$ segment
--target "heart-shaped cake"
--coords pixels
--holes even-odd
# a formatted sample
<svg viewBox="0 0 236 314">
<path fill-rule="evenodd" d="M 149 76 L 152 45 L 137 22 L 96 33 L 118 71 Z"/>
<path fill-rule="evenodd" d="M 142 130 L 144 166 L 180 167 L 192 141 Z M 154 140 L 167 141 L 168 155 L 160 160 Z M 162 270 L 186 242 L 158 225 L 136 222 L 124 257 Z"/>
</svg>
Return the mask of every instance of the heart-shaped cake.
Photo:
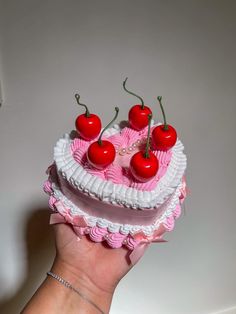
<svg viewBox="0 0 236 314">
<path fill-rule="evenodd" d="M 173 148 L 166 151 L 153 150 L 159 161 L 159 168 L 157 174 L 147 182 L 139 182 L 130 174 L 129 164 L 131 157 L 138 151 L 142 150 L 147 140 L 147 127 L 138 132 L 124 124 L 115 125 L 104 132 L 104 138 L 112 142 L 116 150 L 116 156 L 114 162 L 103 170 L 96 169 L 88 162 L 86 153 L 90 142 L 76 136 L 74 132 L 67 134 L 58 141 L 54 149 L 54 164 L 48 168 L 49 179 L 44 184 L 44 191 L 50 195 L 49 202 L 50 208 L 61 215 L 51 215 L 52 222 L 66 222 L 71 224 L 76 232 L 80 237 L 86 234 L 95 242 L 106 241 L 110 247 L 117 248 L 123 245 L 132 250 L 141 244 L 156 241 L 162 241 L 162 234 L 173 229 L 175 220 L 181 214 L 181 205 L 186 195 L 186 187 L 184 177 L 186 166 L 186 157 L 184 153 L 182 143 L 178 139 Z M 152 129 L 156 128 L 155 124 Z"/>
<path fill-rule="evenodd" d="M 174 227 L 175 220 L 181 214 L 181 205 L 186 196 L 186 185 L 184 177 L 186 166 L 186 157 L 183 152 L 184 148 L 172 126 L 167 124 L 161 96 L 157 97 L 163 114 L 164 124 L 153 124 L 151 108 L 145 106 L 141 97 L 126 89 L 126 79 L 123 83 L 124 90 L 140 99 L 141 103 L 132 107 L 129 112 L 129 121 L 124 121 L 111 127 L 119 112 L 117 106 L 115 117 L 101 132 L 101 119 L 96 115 L 90 113 L 86 105 L 80 103 L 80 95 L 75 95 L 78 104 L 84 106 L 87 111 L 76 118 L 76 131 L 66 134 L 57 143 L 54 149 L 54 162 L 47 170 L 49 177 L 44 186 L 44 191 L 50 195 L 49 205 L 53 212 L 51 216 L 51 223 L 67 223 L 71 225 L 76 233 L 80 238 L 86 235 L 94 242 L 100 242 L 104 241 L 112 248 L 119 248 L 123 246 L 129 249 L 131 262 L 135 262 L 141 255 L 145 247 L 152 242 L 163 242 L 163 234 L 167 231 L 171 231 Z"/>
</svg>

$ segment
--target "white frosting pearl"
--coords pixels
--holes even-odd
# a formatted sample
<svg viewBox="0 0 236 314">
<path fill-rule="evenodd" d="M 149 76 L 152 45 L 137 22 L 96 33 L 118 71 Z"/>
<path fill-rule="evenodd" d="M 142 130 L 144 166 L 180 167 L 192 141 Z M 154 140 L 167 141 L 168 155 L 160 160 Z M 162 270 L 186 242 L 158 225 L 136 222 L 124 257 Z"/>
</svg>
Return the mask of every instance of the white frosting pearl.
<svg viewBox="0 0 236 314">
<path fill-rule="evenodd" d="M 126 149 L 124 148 L 122 148 L 119 152 L 120 155 L 125 155 L 126 153 Z"/>
</svg>

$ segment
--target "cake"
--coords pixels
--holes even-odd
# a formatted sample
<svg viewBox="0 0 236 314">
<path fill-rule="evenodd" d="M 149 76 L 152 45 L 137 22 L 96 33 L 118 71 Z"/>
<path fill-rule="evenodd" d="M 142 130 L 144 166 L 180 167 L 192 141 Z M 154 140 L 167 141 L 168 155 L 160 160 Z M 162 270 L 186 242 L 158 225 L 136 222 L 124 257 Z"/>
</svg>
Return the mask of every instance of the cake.
<svg viewBox="0 0 236 314">
<path fill-rule="evenodd" d="M 111 248 L 115 249 L 123 246 L 128 249 L 130 258 L 133 263 L 138 259 L 144 247 L 152 242 L 164 242 L 163 236 L 166 231 L 170 231 L 174 228 L 175 220 L 181 215 L 181 206 L 186 196 L 186 185 L 185 181 L 186 157 L 183 151 L 185 147 L 177 137 L 174 145 L 166 150 L 155 148 L 152 137 L 159 123 L 155 124 L 150 118 L 149 125 L 138 129 L 133 127 L 130 122 L 126 121 L 116 124 L 104 130 L 102 140 L 111 142 L 115 149 L 115 156 L 113 162 L 103 168 L 94 166 L 89 159 L 88 152 L 90 145 L 98 140 L 98 135 L 91 140 L 82 138 L 78 132 L 73 131 L 59 139 L 54 148 L 54 163 L 47 169 L 48 179 L 44 184 L 44 190 L 49 196 L 49 206 L 52 210 L 51 223 L 65 222 L 71 225 L 76 235 L 80 237 L 86 236 L 95 242 L 104 242 Z M 150 137 L 152 133 L 151 140 L 152 153 L 158 160 L 158 170 L 151 178 L 140 182 L 130 168 L 131 161 L 136 153 L 144 150 Z"/>
</svg>

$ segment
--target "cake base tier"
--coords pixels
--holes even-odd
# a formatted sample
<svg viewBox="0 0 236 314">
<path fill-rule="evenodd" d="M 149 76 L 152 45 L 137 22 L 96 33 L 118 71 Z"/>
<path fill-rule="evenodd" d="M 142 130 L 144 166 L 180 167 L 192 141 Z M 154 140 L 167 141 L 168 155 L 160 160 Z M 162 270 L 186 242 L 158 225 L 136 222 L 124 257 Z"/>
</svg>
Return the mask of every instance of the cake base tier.
<svg viewBox="0 0 236 314">
<path fill-rule="evenodd" d="M 66 193 L 72 193 L 68 186 L 69 192 L 61 186 L 62 181 L 60 179 L 57 175 L 55 167 L 51 167 L 50 171 L 49 178 L 44 185 L 44 191 L 50 195 L 49 201 L 49 205 L 53 212 L 50 221 L 51 224 L 60 223 L 66 223 L 71 225 L 76 235 L 80 238 L 86 236 L 95 242 L 100 242 L 104 241 L 112 248 L 119 248 L 123 246 L 134 253 L 132 256 L 130 252 L 130 258 L 133 264 L 139 258 L 142 251 L 140 248 L 144 248 L 149 244 L 153 242 L 165 242 L 162 237 L 166 231 L 170 231 L 174 228 L 175 220 L 181 215 L 181 205 L 186 195 L 186 186 L 184 180 L 178 192 L 178 201 L 173 209 L 166 208 L 164 212 L 161 210 L 155 222 L 150 225 L 145 225 L 129 224 L 123 224 L 110 221 L 101 216 L 97 217 L 93 216 L 87 211 L 87 207 L 82 203 L 80 203 L 80 208 L 72 202 L 71 195 Z M 87 198 L 87 206 L 92 207 L 90 203 L 91 199 L 88 195 Z M 94 207 L 94 212 L 96 209 L 96 216 L 102 213 Z M 132 213 L 144 212 L 136 209 Z M 100 204 L 103 202 L 95 200 Z M 128 209 L 120 207 L 125 211 Z M 151 212 L 151 210 L 146 210 L 147 212 Z M 107 204 L 111 207 L 114 205 Z M 128 210 L 133 210 L 129 208 Z"/>
</svg>

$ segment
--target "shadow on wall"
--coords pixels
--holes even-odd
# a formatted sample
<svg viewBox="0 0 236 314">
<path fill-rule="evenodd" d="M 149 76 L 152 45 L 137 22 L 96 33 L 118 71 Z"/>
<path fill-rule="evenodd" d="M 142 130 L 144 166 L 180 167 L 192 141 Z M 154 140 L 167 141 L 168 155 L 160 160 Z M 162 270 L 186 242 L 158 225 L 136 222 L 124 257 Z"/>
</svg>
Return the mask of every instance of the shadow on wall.
<svg viewBox="0 0 236 314">
<path fill-rule="evenodd" d="M 15 314 L 20 312 L 41 283 L 46 273 L 51 266 L 55 254 L 54 247 L 53 229 L 49 224 L 49 210 L 45 208 L 35 208 L 30 210 L 31 214 L 27 221 L 25 231 L 25 238 L 27 253 L 27 271 L 26 278 L 22 285 L 15 294 L 9 299 L 0 301 L 0 314 Z"/>
</svg>

